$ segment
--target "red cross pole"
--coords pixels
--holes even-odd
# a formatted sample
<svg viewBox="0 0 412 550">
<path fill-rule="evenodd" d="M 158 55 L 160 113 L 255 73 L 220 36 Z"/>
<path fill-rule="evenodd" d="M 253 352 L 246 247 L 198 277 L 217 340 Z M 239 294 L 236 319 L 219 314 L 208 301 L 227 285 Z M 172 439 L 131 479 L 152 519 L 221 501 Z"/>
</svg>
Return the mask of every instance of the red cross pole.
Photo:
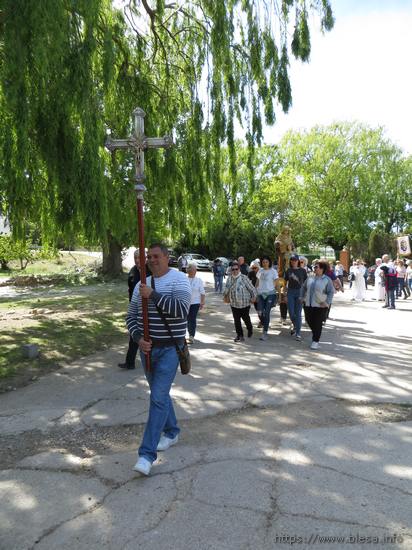
<svg viewBox="0 0 412 550">
<path fill-rule="evenodd" d="M 118 149 L 128 149 L 133 151 L 135 156 L 135 183 L 137 210 L 138 226 L 138 236 L 141 282 L 146 285 L 146 265 L 144 231 L 144 214 L 143 210 L 144 200 L 144 193 L 146 190 L 144 183 L 145 179 L 144 172 L 144 152 L 148 149 L 168 148 L 172 147 L 173 143 L 171 136 L 166 136 L 159 138 L 154 138 L 146 137 L 144 133 L 144 122 L 145 112 L 139 107 L 133 111 L 134 129 L 133 133 L 130 137 L 123 139 L 113 139 L 109 138 L 106 142 L 106 146 L 110 151 L 114 151 Z M 144 332 L 144 339 L 149 342 L 150 336 L 149 331 L 148 302 L 147 298 L 142 298 L 142 308 Z M 150 353 L 146 353 L 146 369 L 150 372 Z"/>
</svg>

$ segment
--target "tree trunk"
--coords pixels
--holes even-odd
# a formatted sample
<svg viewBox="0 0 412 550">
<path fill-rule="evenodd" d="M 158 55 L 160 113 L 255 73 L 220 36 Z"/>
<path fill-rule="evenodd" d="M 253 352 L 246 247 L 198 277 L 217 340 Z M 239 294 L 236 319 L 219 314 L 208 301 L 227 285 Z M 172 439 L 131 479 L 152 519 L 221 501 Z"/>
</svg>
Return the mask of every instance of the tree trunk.
<svg viewBox="0 0 412 550">
<path fill-rule="evenodd" d="M 108 237 L 107 247 L 103 247 L 103 258 L 102 273 L 106 276 L 115 278 L 119 276 L 122 272 L 122 259 L 121 255 L 122 247 L 113 236 L 109 232 Z"/>
</svg>

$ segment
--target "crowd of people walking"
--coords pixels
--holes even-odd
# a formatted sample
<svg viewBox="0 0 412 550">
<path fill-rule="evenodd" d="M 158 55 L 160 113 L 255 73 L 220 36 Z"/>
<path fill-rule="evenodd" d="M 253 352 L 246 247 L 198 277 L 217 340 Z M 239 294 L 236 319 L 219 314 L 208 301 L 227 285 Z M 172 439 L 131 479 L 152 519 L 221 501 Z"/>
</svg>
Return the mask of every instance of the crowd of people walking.
<svg viewBox="0 0 412 550">
<path fill-rule="evenodd" d="M 186 266 L 187 274 L 169 267 L 169 253 L 167 247 L 159 242 L 149 246 L 147 257 L 148 276 L 145 284 L 141 284 L 139 258 L 135 252 L 135 265 L 129 274 L 129 296 L 130 302 L 127 318 L 127 324 L 130 336 L 129 349 L 124 363 L 118 365 L 122 368 L 135 368 L 135 358 L 138 350 L 150 389 L 149 414 L 139 449 L 135 470 L 148 476 L 159 451 L 164 451 L 178 442 L 180 430 L 174 409 L 170 391 L 182 355 L 186 346 L 186 334 L 188 329 L 190 345 L 195 342 L 198 314 L 207 301 L 202 279 L 197 276 L 196 264 L 190 263 Z M 239 343 L 245 340 L 242 322 L 246 327 L 248 338 L 252 338 L 254 332 L 249 308 L 254 304 L 262 331 L 260 340 L 265 341 L 268 337 L 272 309 L 279 303 L 282 323 L 286 323 L 286 311 L 290 319 L 290 335 L 300 342 L 302 338 L 302 308 L 307 325 L 311 332 L 311 349 L 318 350 L 323 327 L 328 317 L 335 292 L 344 291 L 344 267 L 337 261 L 335 266 L 324 259 L 317 259 L 309 266 L 306 258 L 292 253 L 288 257 L 281 274 L 268 256 L 253 260 L 249 267 L 243 256 L 232 262 L 226 271 L 220 260 L 214 261 L 213 268 L 215 290 L 231 308 L 236 335 L 234 342 Z M 412 287 L 412 260 L 406 264 L 402 259 L 392 263 L 385 254 L 376 261 L 374 294 L 377 300 L 386 300 L 383 307 L 394 308 L 396 297 L 406 299 L 410 296 Z M 366 268 L 360 260 L 355 260 L 350 273 L 353 300 L 364 301 L 366 287 L 365 274 Z M 144 336 L 144 314 L 143 303 L 148 302 L 149 339 Z"/>
<path fill-rule="evenodd" d="M 288 311 L 290 320 L 290 333 L 297 341 L 301 341 L 302 313 L 303 309 L 306 322 L 312 331 L 312 338 L 311 349 L 318 349 L 322 328 L 327 318 L 332 303 L 334 292 L 338 290 L 343 290 L 343 286 L 329 263 L 325 260 L 315 260 L 310 268 L 306 258 L 292 253 L 289 260 L 289 264 L 281 277 L 268 256 L 253 260 L 249 268 L 242 257 L 232 262 L 227 271 L 227 278 L 223 294 L 224 301 L 230 305 L 234 321 L 236 336 L 234 342 L 244 342 L 244 335 L 241 320 L 245 324 L 249 339 L 253 334 L 253 329 L 250 317 L 250 306 L 254 304 L 259 320 L 258 327 L 262 329 L 260 340 L 265 341 L 268 337 L 271 313 L 272 309 L 279 303 L 281 314 L 282 323 L 286 324 L 286 316 Z"/>
</svg>

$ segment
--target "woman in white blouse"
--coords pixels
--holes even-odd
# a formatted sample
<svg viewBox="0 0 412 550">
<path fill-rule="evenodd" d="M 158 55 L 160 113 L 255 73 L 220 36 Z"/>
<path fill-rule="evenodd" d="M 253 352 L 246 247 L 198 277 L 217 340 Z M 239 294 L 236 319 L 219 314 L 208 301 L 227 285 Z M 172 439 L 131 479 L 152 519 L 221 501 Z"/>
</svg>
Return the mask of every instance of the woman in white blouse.
<svg viewBox="0 0 412 550">
<path fill-rule="evenodd" d="M 187 268 L 188 277 L 191 288 L 191 303 L 187 319 L 187 323 L 189 335 L 189 343 L 193 344 L 196 331 L 198 309 L 203 309 L 205 302 L 205 292 L 202 279 L 196 277 L 197 269 L 196 265 L 192 263 Z"/>
</svg>

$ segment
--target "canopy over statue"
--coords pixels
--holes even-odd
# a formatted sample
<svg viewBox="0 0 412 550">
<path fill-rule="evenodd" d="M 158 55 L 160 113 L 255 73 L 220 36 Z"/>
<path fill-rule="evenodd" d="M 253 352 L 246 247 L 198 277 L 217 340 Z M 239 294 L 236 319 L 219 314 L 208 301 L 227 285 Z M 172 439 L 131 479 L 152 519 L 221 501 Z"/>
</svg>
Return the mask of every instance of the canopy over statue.
<svg viewBox="0 0 412 550">
<path fill-rule="evenodd" d="M 284 226 L 279 234 L 275 240 L 275 249 L 276 255 L 278 259 L 278 272 L 280 277 L 283 277 L 285 271 L 289 265 L 289 260 L 291 256 L 295 249 L 294 244 L 291 237 L 291 230 L 289 226 Z"/>
</svg>

